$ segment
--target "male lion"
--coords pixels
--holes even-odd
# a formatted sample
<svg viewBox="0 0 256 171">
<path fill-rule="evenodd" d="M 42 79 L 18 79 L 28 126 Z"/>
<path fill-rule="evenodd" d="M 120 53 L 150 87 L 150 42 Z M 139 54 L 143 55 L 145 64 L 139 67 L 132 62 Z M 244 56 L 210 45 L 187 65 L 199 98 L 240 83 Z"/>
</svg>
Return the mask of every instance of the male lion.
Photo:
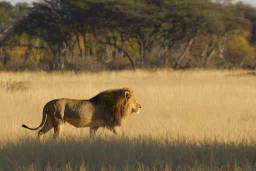
<svg viewBox="0 0 256 171">
<path fill-rule="evenodd" d="M 88 100 L 81 100 L 67 99 L 65 98 L 61 99 L 57 99 L 50 101 L 44 106 L 43 111 L 43 115 L 41 124 L 36 128 L 30 128 L 23 124 L 22 127 L 32 130 L 37 130 L 41 128 L 38 133 L 38 139 L 42 135 L 46 133 L 54 127 L 54 138 L 56 138 L 60 135 L 61 129 L 61 125 L 66 122 L 76 127 L 90 127 L 90 137 L 95 136 L 96 132 L 99 127 L 105 127 L 111 130 L 115 134 L 117 134 L 115 127 L 117 126 L 121 126 L 121 122 L 123 118 L 134 113 L 139 114 L 141 107 L 141 105 L 135 100 L 133 92 L 127 88 L 120 89 L 108 90 L 102 92 Z"/>
</svg>

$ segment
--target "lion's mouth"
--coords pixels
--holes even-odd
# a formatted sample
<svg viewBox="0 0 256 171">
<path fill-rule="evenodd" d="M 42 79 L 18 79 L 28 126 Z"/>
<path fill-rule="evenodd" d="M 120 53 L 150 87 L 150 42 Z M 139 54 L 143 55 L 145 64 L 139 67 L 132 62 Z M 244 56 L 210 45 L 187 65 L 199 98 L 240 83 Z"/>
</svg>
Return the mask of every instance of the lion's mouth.
<svg viewBox="0 0 256 171">
<path fill-rule="evenodd" d="M 140 113 L 140 109 L 137 110 L 133 112 L 135 115 L 139 115 Z"/>
</svg>

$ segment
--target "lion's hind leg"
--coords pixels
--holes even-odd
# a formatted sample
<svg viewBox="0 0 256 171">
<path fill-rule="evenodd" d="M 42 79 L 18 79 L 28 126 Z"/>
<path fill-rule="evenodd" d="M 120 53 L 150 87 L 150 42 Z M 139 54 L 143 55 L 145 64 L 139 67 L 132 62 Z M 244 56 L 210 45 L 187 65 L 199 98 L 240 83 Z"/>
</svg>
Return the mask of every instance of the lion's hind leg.
<svg viewBox="0 0 256 171">
<path fill-rule="evenodd" d="M 55 127 L 54 128 L 54 133 L 53 138 L 56 139 L 60 136 L 62 129 L 62 124 L 60 124 Z"/>
<path fill-rule="evenodd" d="M 38 133 L 37 138 L 40 139 L 42 135 L 43 135 L 52 129 L 53 127 L 53 126 L 51 121 L 48 117 L 47 120 L 43 127 L 38 131 Z"/>
</svg>

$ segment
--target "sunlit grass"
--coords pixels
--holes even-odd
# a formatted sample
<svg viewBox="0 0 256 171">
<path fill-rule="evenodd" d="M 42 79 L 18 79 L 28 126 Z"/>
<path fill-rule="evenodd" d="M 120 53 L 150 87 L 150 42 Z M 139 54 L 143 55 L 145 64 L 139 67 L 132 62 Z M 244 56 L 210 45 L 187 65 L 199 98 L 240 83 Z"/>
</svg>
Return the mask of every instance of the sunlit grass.
<svg viewBox="0 0 256 171">
<path fill-rule="evenodd" d="M 28 170 L 50 170 L 116 170 L 173 170 L 177 169 L 186 170 L 210 170 L 251 170 L 255 169 L 256 153 L 255 143 L 256 139 L 256 98 L 256 78 L 254 74 L 243 71 L 141 71 L 133 72 L 125 71 L 121 72 L 83 73 L 46 73 L 42 72 L 32 73 L 28 72 L 18 73 L 0 73 L 0 101 L 1 105 L 0 136 L 0 170 Z M 38 126 L 41 121 L 42 109 L 45 103 L 51 99 L 64 97 L 80 99 L 90 98 L 102 90 L 121 87 L 130 87 L 143 107 L 141 115 L 128 117 L 119 130 L 119 136 L 115 137 L 108 131 L 103 129 L 99 130 L 97 139 L 91 141 L 88 137 L 88 128 L 82 128 L 78 129 L 66 124 L 60 139 L 56 142 L 51 139 L 52 134 L 46 135 L 42 143 L 35 140 L 36 132 L 22 129 L 21 124 L 25 123 L 33 127 Z"/>
</svg>

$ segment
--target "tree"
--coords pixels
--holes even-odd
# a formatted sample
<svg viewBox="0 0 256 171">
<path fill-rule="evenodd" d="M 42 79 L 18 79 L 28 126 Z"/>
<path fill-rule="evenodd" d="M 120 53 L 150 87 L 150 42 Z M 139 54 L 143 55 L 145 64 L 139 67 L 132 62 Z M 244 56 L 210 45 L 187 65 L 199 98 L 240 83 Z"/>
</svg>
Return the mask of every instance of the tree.
<svg viewBox="0 0 256 171">
<path fill-rule="evenodd" d="M 221 63 L 238 66 L 237 62 L 232 62 L 231 56 L 238 58 L 233 54 L 237 53 L 233 47 L 239 46 L 239 41 L 233 37 L 239 38 L 245 50 L 243 54 L 254 49 L 253 44 L 255 40 L 256 30 L 255 23 L 256 9 L 242 4 L 236 4 L 228 3 L 223 1 L 216 3 L 210 0 L 157 0 L 45 0 L 34 3 L 32 7 L 24 3 L 18 4 L 13 7 L 5 3 L 0 4 L 0 25 L 2 22 L 2 30 L 5 36 L 0 37 L 0 44 L 3 50 L 16 46 L 24 47 L 26 52 L 23 58 L 26 59 L 37 49 L 41 53 L 38 53 L 41 62 L 48 65 L 49 70 L 79 69 L 92 68 L 91 66 L 103 66 L 100 68 L 114 68 L 118 69 L 122 68 L 151 67 L 172 67 L 176 69 L 190 67 L 207 67 L 209 63 L 213 58 L 216 62 L 215 67 L 219 67 Z M 22 42 L 22 35 L 26 35 L 30 39 L 26 43 Z M 5 8 L 12 8 L 11 12 L 6 12 Z M 247 37 L 240 33 L 248 33 Z M 40 42 L 35 46 L 34 41 Z M 235 43 L 233 46 L 231 42 Z"/>
</svg>

